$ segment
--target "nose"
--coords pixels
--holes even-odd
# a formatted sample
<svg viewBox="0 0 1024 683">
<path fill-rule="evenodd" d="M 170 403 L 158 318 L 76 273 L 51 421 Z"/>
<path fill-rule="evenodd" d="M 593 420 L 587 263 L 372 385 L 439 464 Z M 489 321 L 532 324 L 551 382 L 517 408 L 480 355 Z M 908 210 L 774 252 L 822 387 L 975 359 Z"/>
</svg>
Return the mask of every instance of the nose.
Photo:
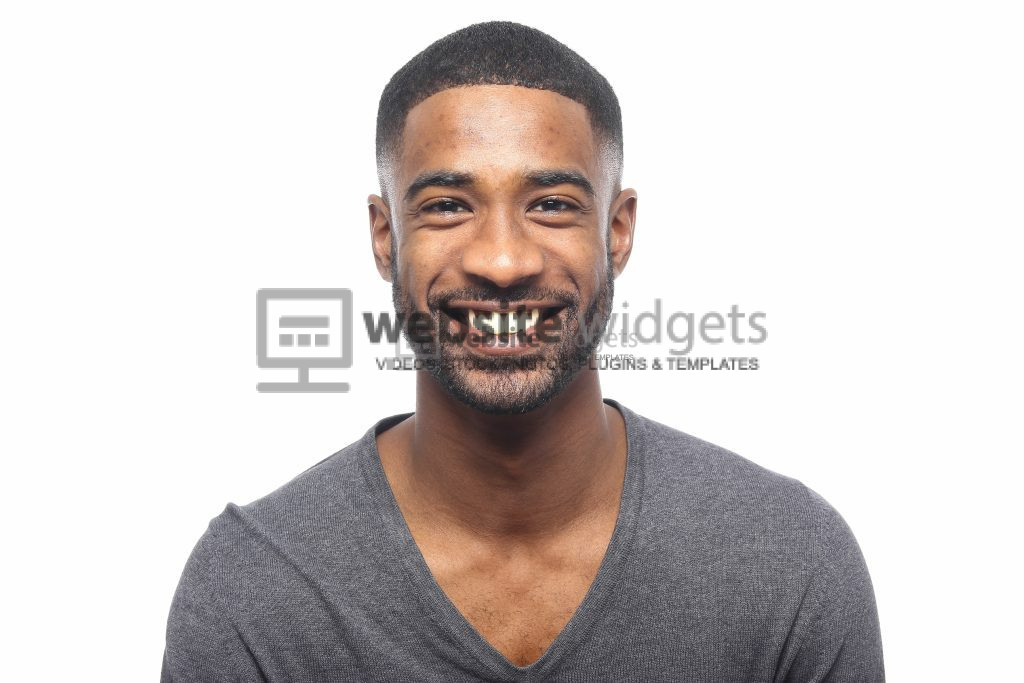
<svg viewBox="0 0 1024 683">
<path fill-rule="evenodd" d="M 462 265 L 465 272 L 473 277 L 485 280 L 497 287 L 505 288 L 527 283 L 542 272 L 544 265 L 544 252 L 538 243 L 530 236 L 528 227 L 507 214 L 493 214 L 478 224 L 477 232 L 464 250 L 462 256 Z"/>
</svg>

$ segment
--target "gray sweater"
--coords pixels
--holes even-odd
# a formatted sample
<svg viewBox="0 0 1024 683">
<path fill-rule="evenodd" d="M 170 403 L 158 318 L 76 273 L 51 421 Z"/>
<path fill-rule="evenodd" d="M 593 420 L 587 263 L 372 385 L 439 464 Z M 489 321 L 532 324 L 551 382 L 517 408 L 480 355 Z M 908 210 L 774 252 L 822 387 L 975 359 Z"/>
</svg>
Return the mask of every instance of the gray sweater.
<svg viewBox="0 0 1024 683">
<path fill-rule="evenodd" d="M 229 505 L 210 524 L 188 560 L 170 610 L 162 683 L 194 681 L 266 681 L 295 683 L 317 681 L 684 681 L 689 682 L 884 681 L 882 653 L 872 586 L 861 552 L 847 524 L 827 502 L 797 481 L 766 470 L 733 453 L 636 414 L 613 400 L 605 400 L 624 414 L 629 449 L 621 505 L 611 542 L 592 586 L 564 629 L 540 659 L 527 667 L 514 666 L 473 628 L 436 584 L 405 523 L 381 466 L 374 435 L 408 416 L 399 414 L 379 421 L 359 439 L 265 497 L 244 506 Z"/>
</svg>

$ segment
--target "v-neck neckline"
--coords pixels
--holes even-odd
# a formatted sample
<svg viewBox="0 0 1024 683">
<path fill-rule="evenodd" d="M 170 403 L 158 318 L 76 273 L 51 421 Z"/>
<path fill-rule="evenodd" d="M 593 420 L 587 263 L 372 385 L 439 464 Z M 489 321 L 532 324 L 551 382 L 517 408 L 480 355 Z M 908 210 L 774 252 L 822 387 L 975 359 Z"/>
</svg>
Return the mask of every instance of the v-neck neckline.
<svg viewBox="0 0 1024 683">
<path fill-rule="evenodd" d="M 385 541 L 400 559 L 420 602 L 427 609 L 432 620 L 448 629 L 462 647 L 492 676 L 515 681 L 541 680 L 553 669 L 561 664 L 582 641 L 607 600 L 613 593 L 632 545 L 643 490 L 644 444 L 637 415 L 612 399 L 604 398 L 603 402 L 619 410 L 625 422 L 627 448 L 624 481 L 615 526 L 594 580 L 568 621 L 540 658 L 526 666 L 519 666 L 511 662 L 487 640 L 458 609 L 437 582 L 411 532 L 384 471 L 376 441 L 377 435 L 412 415 L 408 413 L 390 416 L 379 421 L 364 435 L 364 448 L 360 449 L 363 472 L 384 525 Z"/>
</svg>

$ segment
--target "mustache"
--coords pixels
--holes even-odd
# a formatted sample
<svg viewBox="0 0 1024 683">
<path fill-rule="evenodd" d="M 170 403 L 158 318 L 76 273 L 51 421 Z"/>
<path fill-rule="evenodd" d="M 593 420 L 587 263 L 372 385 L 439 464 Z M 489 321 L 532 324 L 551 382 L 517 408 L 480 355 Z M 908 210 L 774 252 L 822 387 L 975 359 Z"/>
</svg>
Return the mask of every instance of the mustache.
<svg viewBox="0 0 1024 683">
<path fill-rule="evenodd" d="M 577 309 L 580 301 L 578 294 L 570 291 L 524 285 L 503 288 L 482 286 L 461 288 L 434 292 L 427 296 L 427 304 L 432 314 L 458 300 L 496 302 L 501 308 L 508 308 L 513 301 L 530 300 L 541 300 L 554 302 L 573 311 Z"/>
</svg>

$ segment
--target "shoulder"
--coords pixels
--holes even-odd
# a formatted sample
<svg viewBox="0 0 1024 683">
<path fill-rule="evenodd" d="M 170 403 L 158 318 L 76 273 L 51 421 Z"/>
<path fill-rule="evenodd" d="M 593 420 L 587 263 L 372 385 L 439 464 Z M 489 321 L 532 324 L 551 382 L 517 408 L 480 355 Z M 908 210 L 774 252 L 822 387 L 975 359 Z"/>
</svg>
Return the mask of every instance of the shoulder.
<svg viewBox="0 0 1024 683">
<path fill-rule="evenodd" d="M 800 659 L 826 657 L 825 669 L 839 657 L 829 648 L 844 641 L 851 645 L 849 656 L 864 657 L 872 671 L 881 669 L 880 644 L 874 596 L 867 565 L 851 528 L 832 504 L 797 479 L 771 471 L 731 451 L 655 421 L 637 416 L 637 428 L 644 453 L 643 548 L 650 557 L 669 558 L 668 564 L 696 571 L 697 580 L 728 581 L 736 614 L 766 609 L 762 586 L 771 586 L 772 603 L 786 615 L 778 626 L 779 633 L 794 629 L 785 657 L 794 657 L 800 643 Z M 707 589 L 714 595 L 718 584 Z"/>
<path fill-rule="evenodd" d="M 801 508 L 809 514 L 820 512 L 821 497 L 812 497 L 809 490 L 797 479 L 768 469 L 730 450 L 654 420 L 637 415 L 638 437 L 645 455 L 645 468 L 654 485 L 684 487 L 700 492 L 705 496 L 743 506 L 747 504 L 772 506 L 780 503 Z"/>
<path fill-rule="evenodd" d="M 187 633 L 190 624 L 203 623 L 209 629 L 230 630 L 260 619 L 259 613 L 287 614 L 297 605 L 309 603 L 311 586 L 314 596 L 353 587 L 371 575 L 364 570 L 379 527 L 378 513 L 369 494 L 364 474 L 366 435 L 304 471 L 275 490 L 245 505 L 230 503 L 211 520 L 188 558 L 178 586 L 169 620 L 169 632 Z M 337 585 L 337 577 L 348 577 L 344 585 Z"/>
<path fill-rule="evenodd" d="M 270 493 L 242 506 L 232 503 L 211 520 L 188 559 L 176 589 L 168 619 L 164 678 L 187 680 L 262 680 L 249 645 L 268 636 L 265 621 L 269 614 L 279 623 L 290 623 L 295 627 L 280 636 L 293 643 L 329 628 L 330 604 L 344 604 L 347 588 L 361 588 L 371 574 L 361 570 L 369 527 L 373 519 L 362 469 L 371 433 L 319 462 Z M 355 577 L 339 583 L 338 577 Z"/>
<path fill-rule="evenodd" d="M 350 555 L 365 537 L 367 528 L 372 526 L 375 512 L 364 474 L 367 458 L 368 438 L 373 438 L 371 432 L 305 470 L 278 488 L 248 503 L 230 503 L 212 519 L 197 544 L 189 561 L 190 566 L 204 571 L 211 583 L 218 583 L 218 574 L 227 577 L 283 563 L 300 565 L 317 554 Z"/>
<path fill-rule="evenodd" d="M 645 457 L 645 497 L 649 512 L 663 523 L 688 528 L 698 525 L 713 541 L 737 550 L 774 551 L 778 558 L 799 556 L 808 566 L 827 561 L 826 556 L 855 545 L 851 531 L 838 512 L 827 500 L 795 478 L 768 469 L 732 451 L 654 420 L 637 415 L 637 431 Z"/>
</svg>

